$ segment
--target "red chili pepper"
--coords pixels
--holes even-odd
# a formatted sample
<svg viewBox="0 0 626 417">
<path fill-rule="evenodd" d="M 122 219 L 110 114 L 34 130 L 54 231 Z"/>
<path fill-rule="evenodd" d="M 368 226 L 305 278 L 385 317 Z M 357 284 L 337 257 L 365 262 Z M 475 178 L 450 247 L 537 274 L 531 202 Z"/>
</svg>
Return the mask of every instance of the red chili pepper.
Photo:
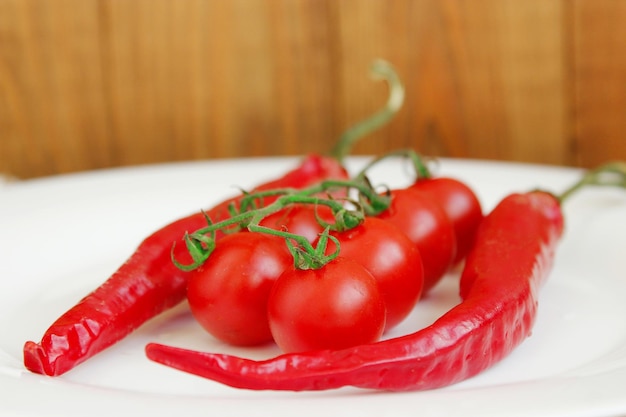
<svg viewBox="0 0 626 417">
<path fill-rule="evenodd" d="M 352 348 L 283 355 L 264 361 L 255 361 L 223 354 L 204 353 L 150 343 L 146 348 L 147 356 L 154 361 L 235 387 L 251 389 L 302 390 L 322 390 L 348 386 L 398 391 L 431 389 L 448 385 L 473 376 L 502 359 L 529 335 L 535 318 L 538 290 L 550 269 L 556 245 L 562 233 L 563 221 L 559 200 L 547 192 L 509 195 L 486 217 L 480 227 L 475 244 L 467 259 L 461 282 L 462 301 L 430 326 L 409 335 Z"/>
<path fill-rule="evenodd" d="M 183 237 L 186 232 L 196 230 L 206 225 L 206 218 L 202 212 L 178 220 L 157 231 L 143 241 L 131 256 L 110 278 L 56 320 L 44 334 L 40 343 L 29 341 L 24 346 L 24 364 L 30 371 L 53 376 L 61 375 L 87 359 L 123 338 L 149 319 L 181 302 L 185 298 L 188 273 L 177 268 L 171 259 L 172 245 Z M 303 160 L 301 164 L 280 178 L 257 187 L 255 191 L 285 187 L 302 188 L 328 178 L 346 178 L 348 174 L 336 159 L 312 155 Z M 206 213 L 214 222 L 230 216 L 228 208 L 231 203 L 235 203 L 241 197 L 235 197 L 216 206 Z M 182 244 L 176 246 L 174 257 L 183 260 L 187 252 Z"/>
</svg>

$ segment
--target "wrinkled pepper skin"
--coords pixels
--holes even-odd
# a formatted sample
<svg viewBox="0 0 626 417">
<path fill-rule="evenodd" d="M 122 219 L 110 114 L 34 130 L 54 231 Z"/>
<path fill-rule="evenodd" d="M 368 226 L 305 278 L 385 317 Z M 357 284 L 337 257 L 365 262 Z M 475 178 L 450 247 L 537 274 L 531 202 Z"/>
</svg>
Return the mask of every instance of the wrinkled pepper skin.
<svg viewBox="0 0 626 417">
<path fill-rule="evenodd" d="M 206 226 L 205 214 L 197 213 L 178 220 L 160 229 L 144 240 L 126 262 L 100 286 L 81 300 L 53 323 L 44 334 L 40 343 L 29 341 L 25 343 L 23 351 L 25 367 L 33 372 L 53 376 L 61 375 L 106 348 L 122 339 L 151 318 L 171 308 L 185 299 L 188 273 L 177 268 L 171 260 L 172 244 L 177 241 L 175 257 L 183 260 L 187 252 L 181 239 L 187 231 L 191 232 Z M 281 177 L 257 187 L 254 191 L 287 187 L 302 188 L 326 179 L 344 179 L 348 176 L 346 171 L 335 159 L 312 155 L 305 158 L 298 166 Z M 240 197 L 234 197 L 205 212 L 215 221 L 229 217 L 228 205 Z"/>
<path fill-rule="evenodd" d="M 563 230 L 563 218 L 559 203 L 551 194 L 539 192 L 506 196 L 481 224 L 461 277 L 461 302 L 428 327 L 408 335 L 379 342 L 342 350 L 286 354 L 265 361 L 254 361 L 228 355 L 197 352 L 156 344 L 146 345 L 146 355 L 154 361 L 235 387 L 258 390 L 323 390 L 349 386 L 394 391 L 425 390 L 446 386 L 474 376 L 504 358 L 530 334 L 536 316 L 538 289 L 548 275 L 557 245 Z"/>
</svg>

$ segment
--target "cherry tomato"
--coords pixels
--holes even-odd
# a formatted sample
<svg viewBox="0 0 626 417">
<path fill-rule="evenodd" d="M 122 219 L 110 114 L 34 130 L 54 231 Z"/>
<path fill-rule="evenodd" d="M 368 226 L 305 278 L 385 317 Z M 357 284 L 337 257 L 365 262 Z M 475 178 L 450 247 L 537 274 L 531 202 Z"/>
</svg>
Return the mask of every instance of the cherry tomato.
<svg viewBox="0 0 626 417">
<path fill-rule="evenodd" d="M 262 344 L 272 340 L 267 317 L 267 301 L 274 282 L 283 271 L 293 264 L 293 259 L 282 239 L 260 233 L 240 232 L 224 236 L 218 243 L 215 249 L 205 264 L 192 272 L 188 284 L 187 296 L 192 313 L 201 326 L 216 338 L 233 345 L 248 346 Z"/>
<path fill-rule="evenodd" d="M 334 217 L 332 211 L 328 206 L 320 205 L 316 206 L 308 204 L 293 204 L 286 207 L 286 208 L 264 218 L 259 224 L 277 230 L 282 230 L 299 235 L 304 236 L 309 242 L 313 242 L 318 238 L 319 234 L 323 232 L 324 228 L 320 221 L 330 224 L 334 223 Z"/>
<path fill-rule="evenodd" d="M 457 245 L 457 250 L 453 263 L 457 263 L 464 259 L 471 247 L 473 243 L 476 231 L 483 218 L 483 214 L 481 205 L 477 197 L 470 187 L 458 180 L 452 178 L 440 177 L 439 178 L 421 179 L 415 182 L 411 187 L 427 194 L 437 202 L 445 211 L 453 226 L 455 233 Z"/>
<path fill-rule="evenodd" d="M 333 234 L 340 241 L 340 257 L 353 259 L 366 268 L 376 279 L 387 309 L 386 330 L 390 329 L 398 324 L 409 315 L 421 295 L 424 277 L 424 273 L 421 256 L 415 244 L 399 229 L 391 223 L 378 218 L 367 217 L 361 225 L 347 231 Z M 329 241 L 328 251 L 332 253 L 337 247 Z"/>
<path fill-rule="evenodd" d="M 408 237 L 417 247 L 420 253 L 424 270 L 424 277 L 423 294 L 431 289 L 445 274 L 451 267 L 456 251 L 456 244 L 454 230 L 451 223 L 443 209 L 433 200 L 425 194 L 411 188 L 391 190 L 391 203 L 388 209 L 381 213 L 378 217 L 393 224 L 405 233 Z"/>
<path fill-rule="evenodd" d="M 300 270 L 293 267 L 288 269 L 276 280 L 268 301 L 268 316 L 273 338 L 284 352 L 293 352 L 326 349 L 339 349 L 379 341 L 384 329 L 386 312 L 384 302 L 375 279 L 365 268 L 353 260 L 338 257 L 321 268 L 315 269 Z"/>
</svg>

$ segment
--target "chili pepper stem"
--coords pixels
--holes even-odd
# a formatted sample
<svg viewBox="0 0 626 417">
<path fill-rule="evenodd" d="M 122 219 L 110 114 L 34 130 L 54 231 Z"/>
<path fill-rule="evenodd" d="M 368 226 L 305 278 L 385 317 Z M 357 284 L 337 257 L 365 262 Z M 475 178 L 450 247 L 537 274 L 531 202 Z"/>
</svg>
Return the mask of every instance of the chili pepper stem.
<svg viewBox="0 0 626 417">
<path fill-rule="evenodd" d="M 594 169 L 588 171 L 583 175 L 581 179 L 568 188 L 562 193 L 556 197 L 561 204 L 584 187 L 592 185 L 611 186 L 626 188 L 626 162 L 620 161 L 614 161 L 602 165 Z"/>
<path fill-rule="evenodd" d="M 394 117 L 403 105 L 405 92 L 404 87 L 400 79 L 392 65 L 383 60 L 375 60 L 371 67 L 372 78 L 383 79 L 388 82 L 390 89 L 388 99 L 384 107 L 374 114 L 366 119 L 358 122 L 343 133 L 340 137 L 338 142 L 331 151 L 331 155 L 339 161 L 342 162 L 348 154 L 358 139 L 371 132 L 381 127 Z"/>
</svg>

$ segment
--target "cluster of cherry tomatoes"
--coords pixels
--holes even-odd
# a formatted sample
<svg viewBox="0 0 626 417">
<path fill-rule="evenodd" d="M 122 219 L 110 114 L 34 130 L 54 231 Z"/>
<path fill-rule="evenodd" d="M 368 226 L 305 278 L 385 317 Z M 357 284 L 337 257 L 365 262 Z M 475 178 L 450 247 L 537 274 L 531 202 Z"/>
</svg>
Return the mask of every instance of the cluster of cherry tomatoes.
<svg viewBox="0 0 626 417">
<path fill-rule="evenodd" d="M 263 344 L 273 341 L 285 352 L 343 348 L 378 341 L 383 334 L 407 317 L 423 294 L 432 288 L 454 265 L 462 260 L 471 246 L 475 231 L 483 216 L 481 205 L 473 191 L 465 184 L 455 179 L 441 177 L 418 179 L 408 187 L 388 190 L 390 205 L 377 216 L 365 218 L 361 224 L 348 230 L 330 232 L 330 238 L 324 234 L 324 224 L 333 222 L 333 213 L 327 206 L 294 204 L 264 218 L 259 225 L 278 230 L 285 230 L 304 237 L 315 246 L 323 235 L 329 253 L 338 249 L 338 256 L 320 268 L 304 268 L 294 263 L 294 258 L 283 238 L 269 234 L 242 231 L 229 234 L 218 241 L 208 260 L 192 272 L 189 279 L 187 297 L 191 311 L 202 327 L 215 337 L 231 345 L 250 346 Z"/>
</svg>

